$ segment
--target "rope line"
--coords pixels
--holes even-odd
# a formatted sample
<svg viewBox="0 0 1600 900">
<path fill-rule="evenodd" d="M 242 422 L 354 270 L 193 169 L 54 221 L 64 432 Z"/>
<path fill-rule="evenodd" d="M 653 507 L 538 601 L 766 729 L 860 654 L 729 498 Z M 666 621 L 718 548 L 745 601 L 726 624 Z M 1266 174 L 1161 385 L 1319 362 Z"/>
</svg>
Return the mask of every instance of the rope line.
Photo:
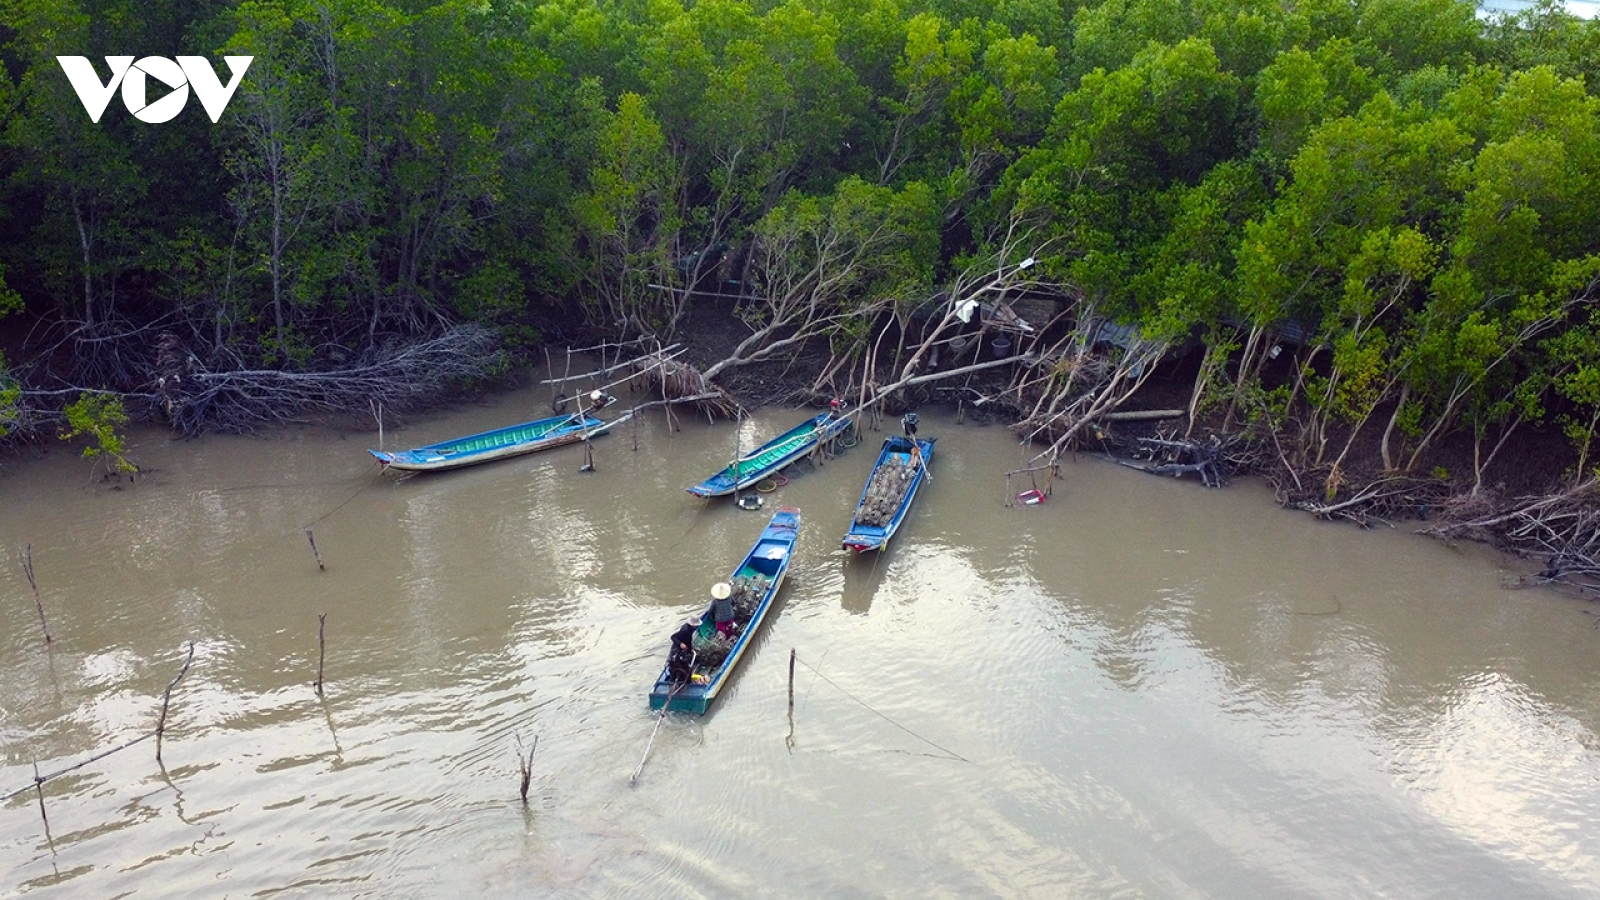
<svg viewBox="0 0 1600 900">
<path fill-rule="evenodd" d="M 362 493 L 377 482 L 366 477 L 378 463 L 375 459 L 359 477 L 364 479 L 362 485 L 351 495 L 332 509 L 307 524 L 304 529 L 309 529 L 335 514 L 357 498 Z"/>
<path fill-rule="evenodd" d="M 966 758 L 920 735 L 875 709 L 865 702 L 858 698 L 813 667 L 803 659 L 796 657 L 797 661 L 824 681 L 861 706 L 876 715 L 913 737 L 939 750 L 950 758 L 964 762 L 972 762 Z"/>
</svg>

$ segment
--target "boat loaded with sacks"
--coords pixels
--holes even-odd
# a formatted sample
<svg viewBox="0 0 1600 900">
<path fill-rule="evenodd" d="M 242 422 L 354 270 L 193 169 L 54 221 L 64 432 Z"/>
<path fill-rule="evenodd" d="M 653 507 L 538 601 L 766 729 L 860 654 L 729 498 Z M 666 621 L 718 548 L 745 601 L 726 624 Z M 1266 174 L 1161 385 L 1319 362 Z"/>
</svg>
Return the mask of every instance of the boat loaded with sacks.
<svg viewBox="0 0 1600 900">
<path fill-rule="evenodd" d="M 936 439 L 916 438 L 918 419 L 916 413 L 909 413 L 901 420 L 906 435 L 886 439 L 856 506 L 850 527 L 842 540 L 842 549 L 857 553 L 878 550 L 885 546 L 904 521 L 922 483 L 931 478 L 928 467 L 934 452 Z"/>
<path fill-rule="evenodd" d="M 702 614 L 681 625 L 671 637 L 668 659 L 649 695 L 649 708 L 705 714 L 729 680 L 769 610 L 788 570 L 801 521 L 798 508 L 781 508 L 773 516 L 757 541 L 727 580 L 713 585 L 711 602 Z"/>
</svg>

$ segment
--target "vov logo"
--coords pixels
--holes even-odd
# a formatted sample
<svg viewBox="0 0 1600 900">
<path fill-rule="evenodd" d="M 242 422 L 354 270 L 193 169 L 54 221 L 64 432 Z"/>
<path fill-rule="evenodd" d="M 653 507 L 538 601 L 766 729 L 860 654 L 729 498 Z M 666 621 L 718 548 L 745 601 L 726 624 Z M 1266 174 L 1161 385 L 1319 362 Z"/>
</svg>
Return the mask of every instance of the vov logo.
<svg viewBox="0 0 1600 900">
<path fill-rule="evenodd" d="M 110 81 L 102 83 L 91 62 L 84 56 L 58 56 L 57 59 L 93 122 L 98 123 L 113 95 L 120 85 L 123 102 L 131 113 L 142 122 L 157 124 L 169 121 L 178 115 L 186 105 L 191 86 L 213 123 L 218 121 L 252 61 L 254 56 L 227 56 L 223 59 L 231 72 L 231 80 L 226 86 L 222 85 L 209 61 L 202 56 L 178 56 L 175 61 L 166 57 L 148 56 L 137 60 L 132 56 L 106 56 L 106 61 L 111 71 Z M 147 81 L 152 78 L 171 89 L 169 94 L 147 103 Z"/>
</svg>

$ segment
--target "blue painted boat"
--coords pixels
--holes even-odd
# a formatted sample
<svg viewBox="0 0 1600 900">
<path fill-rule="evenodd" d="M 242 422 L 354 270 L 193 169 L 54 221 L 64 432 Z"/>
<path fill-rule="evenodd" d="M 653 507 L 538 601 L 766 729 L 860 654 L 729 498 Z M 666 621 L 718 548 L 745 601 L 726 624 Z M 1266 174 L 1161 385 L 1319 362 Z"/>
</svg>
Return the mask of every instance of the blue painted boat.
<svg viewBox="0 0 1600 900">
<path fill-rule="evenodd" d="M 695 654 L 691 660 L 675 674 L 671 657 L 659 676 L 649 696 L 650 708 L 705 714 L 750 646 L 779 589 L 788 570 L 801 521 L 799 509 L 781 508 L 776 512 L 749 553 L 728 579 L 729 595 L 725 601 L 713 600 L 696 622 L 687 623 L 678 634 L 692 629 Z M 716 612 L 719 602 L 726 602 L 731 609 L 734 626 L 724 634 L 717 631 Z"/>
<path fill-rule="evenodd" d="M 858 553 L 881 549 L 892 537 L 905 518 L 923 481 L 928 477 L 928 466 L 934 453 L 936 439 L 916 439 L 904 436 L 893 436 L 886 440 L 860 497 L 850 526 L 842 541 L 842 549 Z"/>
<path fill-rule="evenodd" d="M 728 495 L 738 490 L 745 490 L 796 461 L 817 446 L 842 434 L 852 422 L 849 415 L 835 416 L 832 412 L 819 415 L 805 421 L 729 464 L 726 468 L 687 490 L 692 495 L 703 498 Z"/>
<path fill-rule="evenodd" d="M 607 422 L 586 413 L 577 413 L 546 418 L 411 449 L 391 452 L 372 450 L 367 451 L 387 468 L 409 471 L 437 471 L 457 468 L 525 454 L 583 441 L 603 434 L 623 419 Z"/>
</svg>

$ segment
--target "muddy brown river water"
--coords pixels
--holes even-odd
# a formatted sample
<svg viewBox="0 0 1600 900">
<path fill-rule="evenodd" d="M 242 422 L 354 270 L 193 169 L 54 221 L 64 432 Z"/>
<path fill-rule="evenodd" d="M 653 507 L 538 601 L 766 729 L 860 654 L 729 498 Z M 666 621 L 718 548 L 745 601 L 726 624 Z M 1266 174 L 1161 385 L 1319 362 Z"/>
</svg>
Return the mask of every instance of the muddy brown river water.
<svg viewBox="0 0 1600 900">
<path fill-rule="evenodd" d="M 637 785 L 628 784 L 657 723 L 645 700 L 673 629 L 747 550 L 767 517 L 683 492 L 731 455 L 736 426 L 690 419 L 674 434 L 658 411 L 596 443 L 596 473 L 580 475 L 581 447 L 402 481 L 378 472 L 364 451 L 378 436 L 304 426 L 265 436 L 174 441 L 161 431 L 135 431 L 130 454 L 152 474 L 111 490 L 64 446 L 0 468 L 0 793 L 153 730 L 163 694 L 193 640 L 195 663 L 174 694 L 159 767 L 149 740 L 44 784 L 47 828 L 32 790 L 0 803 L 0 897 L 699 897 L 1600 898 L 1600 634 L 1588 603 L 1551 592 L 1502 588 L 1520 563 L 1390 529 L 1363 531 L 1276 508 L 1266 488 L 1246 481 L 1219 492 L 1085 458 L 1069 464 L 1045 505 L 1008 507 L 1004 474 L 1025 457 L 1009 433 L 924 411 L 921 434 L 939 438 L 932 479 L 891 549 L 879 559 L 847 560 L 838 546 L 882 433 L 818 469 L 802 469 L 767 500 L 804 511 L 791 577 L 734 682 L 707 718 L 671 714 L 662 724 Z M 413 446 L 539 416 L 547 395 L 528 389 L 385 431 L 387 447 Z M 768 408 L 738 427 L 746 451 L 807 414 Z M 54 641 L 47 649 L 17 551 L 27 544 Z M 529 804 L 519 801 L 518 747 L 535 741 Z M 318 614 L 326 613 L 325 699 L 316 695 Z M 787 695 L 790 650 L 797 655 L 792 748 Z M 310 525 L 327 569 L 320 572 L 303 531 Z"/>
</svg>

